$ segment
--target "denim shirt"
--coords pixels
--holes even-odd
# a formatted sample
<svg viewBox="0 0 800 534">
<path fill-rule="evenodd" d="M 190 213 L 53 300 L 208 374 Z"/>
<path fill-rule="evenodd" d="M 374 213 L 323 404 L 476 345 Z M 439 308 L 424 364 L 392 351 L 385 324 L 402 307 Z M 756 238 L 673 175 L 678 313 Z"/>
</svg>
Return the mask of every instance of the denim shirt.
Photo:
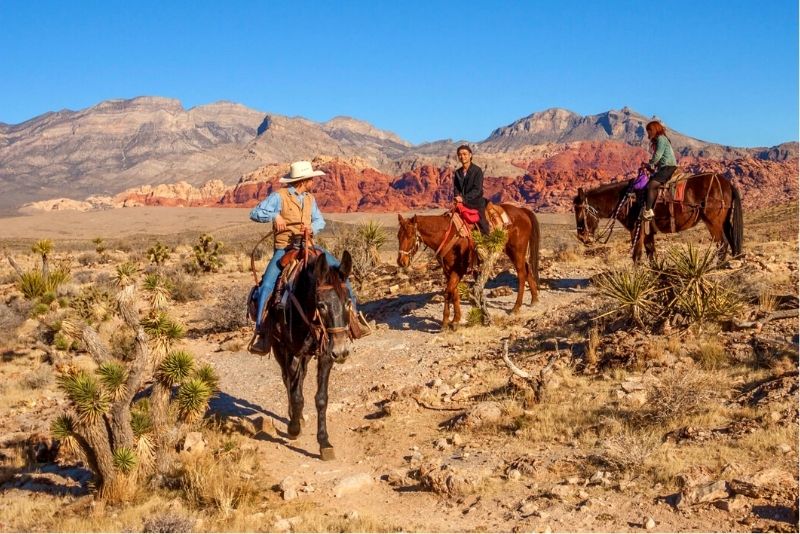
<svg viewBox="0 0 800 534">
<path fill-rule="evenodd" d="M 281 211 L 282 207 L 281 198 L 277 192 L 272 192 L 268 197 L 252 209 L 250 213 L 250 219 L 256 222 L 266 223 L 272 222 Z M 316 235 L 324 229 L 326 223 L 321 213 L 313 196 L 311 196 L 312 201 L 311 212 L 311 226 L 312 232 Z M 290 186 L 288 188 L 289 193 L 295 196 L 302 208 L 304 196 L 299 195 L 294 187 Z"/>
</svg>

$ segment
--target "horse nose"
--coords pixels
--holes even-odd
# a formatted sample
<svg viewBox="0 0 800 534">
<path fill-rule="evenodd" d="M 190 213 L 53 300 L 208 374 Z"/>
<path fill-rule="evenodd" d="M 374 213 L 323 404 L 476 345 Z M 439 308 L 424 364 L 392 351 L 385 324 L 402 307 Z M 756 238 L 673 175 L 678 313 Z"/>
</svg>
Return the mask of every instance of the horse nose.
<svg viewBox="0 0 800 534">
<path fill-rule="evenodd" d="M 344 343 L 338 343 L 340 344 L 335 344 L 332 350 L 334 360 L 338 361 L 342 361 L 347 358 L 349 354 L 349 350 L 348 346 Z"/>
<path fill-rule="evenodd" d="M 398 266 L 402 268 L 406 268 L 407 267 L 406 263 L 407 259 L 404 255 L 398 255 L 397 262 Z"/>
</svg>

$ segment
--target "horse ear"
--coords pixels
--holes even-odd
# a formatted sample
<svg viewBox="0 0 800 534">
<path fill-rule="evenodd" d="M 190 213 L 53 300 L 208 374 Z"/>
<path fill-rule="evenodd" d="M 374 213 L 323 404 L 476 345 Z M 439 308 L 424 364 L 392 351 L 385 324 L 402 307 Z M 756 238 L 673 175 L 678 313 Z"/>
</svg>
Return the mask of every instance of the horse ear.
<svg viewBox="0 0 800 534">
<path fill-rule="evenodd" d="M 405 220 L 402 215 L 398 213 L 398 221 L 402 226 L 405 221 Z"/>
<path fill-rule="evenodd" d="M 352 271 L 352 259 L 351 255 L 348 251 L 344 251 L 341 262 L 339 267 L 339 271 L 343 279 L 345 279 L 349 277 Z"/>
<path fill-rule="evenodd" d="M 578 195 L 581 199 L 585 198 L 585 193 L 582 187 L 579 187 L 578 190 Z"/>
<path fill-rule="evenodd" d="M 329 265 L 325 254 L 320 254 L 317 259 L 314 266 L 314 275 L 317 280 L 322 280 L 326 277 L 329 270 Z"/>
</svg>

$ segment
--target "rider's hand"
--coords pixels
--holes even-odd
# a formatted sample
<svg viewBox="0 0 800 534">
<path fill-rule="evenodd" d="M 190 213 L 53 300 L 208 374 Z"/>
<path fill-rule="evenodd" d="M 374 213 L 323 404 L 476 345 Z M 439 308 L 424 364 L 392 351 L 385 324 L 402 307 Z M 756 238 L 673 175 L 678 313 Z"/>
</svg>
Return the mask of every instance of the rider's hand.
<svg viewBox="0 0 800 534">
<path fill-rule="evenodd" d="M 282 232 L 286 230 L 287 226 L 286 225 L 285 219 L 279 214 L 275 217 L 274 221 L 275 227 L 278 232 Z"/>
<path fill-rule="evenodd" d="M 458 204 L 463 203 L 463 199 L 460 195 L 456 195 L 454 198 L 454 202 Z"/>
</svg>

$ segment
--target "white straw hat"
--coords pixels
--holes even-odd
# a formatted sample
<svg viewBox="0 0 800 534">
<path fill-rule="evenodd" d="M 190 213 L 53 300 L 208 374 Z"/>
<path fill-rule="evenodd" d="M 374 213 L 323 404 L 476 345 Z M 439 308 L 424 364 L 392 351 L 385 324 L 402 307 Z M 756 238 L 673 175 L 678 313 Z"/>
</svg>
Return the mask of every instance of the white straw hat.
<svg viewBox="0 0 800 534">
<path fill-rule="evenodd" d="M 313 170 L 311 163 L 308 161 L 298 161 L 291 164 L 290 169 L 290 173 L 286 175 L 279 180 L 280 183 L 290 183 L 318 176 L 322 176 L 326 174 L 323 171 Z"/>
</svg>

